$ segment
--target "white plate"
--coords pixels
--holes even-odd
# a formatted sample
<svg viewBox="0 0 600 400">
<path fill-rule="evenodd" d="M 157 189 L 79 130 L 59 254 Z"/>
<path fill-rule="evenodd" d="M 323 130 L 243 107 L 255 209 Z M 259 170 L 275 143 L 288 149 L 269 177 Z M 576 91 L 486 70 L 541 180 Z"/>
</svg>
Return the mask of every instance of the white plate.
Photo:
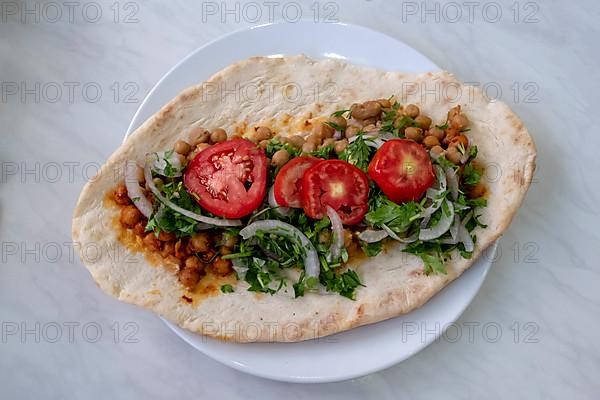
<svg viewBox="0 0 600 400">
<path fill-rule="evenodd" d="M 488 252 L 488 257 L 480 259 L 456 281 L 443 290 L 423 307 L 407 315 L 379 323 L 355 329 L 315 341 L 296 343 L 265 343 L 243 344 L 227 343 L 194 334 L 166 321 L 167 325 L 186 342 L 210 357 L 238 370 L 270 379 L 293 382 L 331 382 L 354 378 L 378 371 L 400 362 L 421 350 L 443 333 L 443 328 L 456 320 L 472 300 L 479 289 L 490 267 L 495 247 Z M 139 108 L 129 126 L 128 133 L 136 128 L 183 89 L 203 81 L 222 68 L 244 58 L 260 55 L 267 56 L 304 54 L 316 58 L 333 57 L 347 60 L 352 63 L 408 72 L 419 72 L 439 69 L 434 63 L 415 50 L 396 40 L 377 32 L 361 27 L 344 24 L 315 23 L 311 21 L 301 21 L 297 23 L 279 23 L 260 26 L 235 32 L 212 42 L 192 53 L 169 71 L 150 92 Z"/>
</svg>

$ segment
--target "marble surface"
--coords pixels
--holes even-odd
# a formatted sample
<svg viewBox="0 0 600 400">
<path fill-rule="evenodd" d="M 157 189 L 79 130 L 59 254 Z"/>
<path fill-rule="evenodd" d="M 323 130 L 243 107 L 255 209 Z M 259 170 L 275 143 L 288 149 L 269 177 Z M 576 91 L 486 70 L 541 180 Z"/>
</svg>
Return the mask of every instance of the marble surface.
<svg viewBox="0 0 600 400">
<path fill-rule="evenodd" d="M 2 246 L 0 273 L 0 397 L 7 399 L 128 398 L 287 398 L 291 399 L 424 398 L 563 398 L 592 399 L 600 392 L 600 343 L 596 340 L 600 311 L 598 232 L 600 193 L 595 175 L 600 168 L 596 145 L 600 145 L 592 102 L 599 91 L 598 2 L 590 0 L 567 4 L 554 1 L 521 2 L 441 3 L 428 2 L 427 13 L 422 2 L 356 1 L 318 3 L 320 24 L 325 17 L 368 26 L 405 41 L 463 80 L 502 89 L 502 99 L 510 103 L 532 132 L 538 148 L 539 170 L 524 205 L 498 247 L 502 253 L 473 302 L 457 322 L 463 329 L 459 338 L 449 334 L 409 360 L 376 374 L 343 383 L 312 385 L 292 385 L 260 379 L 229 369 L 193 350 L 172 333 L 154 314 L 119 302 L 101 293 L 71 251 L 70 216 L 81 187 L 120 142 L 138 103 L 169 68 L 194 49 L 230 31 L 282 18 L 293 19 L 298 8 L 305 18 L 315 18 L 313 1 L 298 1 L 283 14 L 284 3 L 278 3 L 270 17 L 268 7 L 259 1 L 262 17 L 239 2 L 237 14 L 226 14 L 221 2 L 154 1 L 73 3 L 71 11 L 64 3 L 38 2 L 2 2 L 0 19 L 0 132 L 1 181 L 0 186 L 0 239 Z M 227 2 L 227 10 L 235 10 L 235 3 Z"/>
</svg>

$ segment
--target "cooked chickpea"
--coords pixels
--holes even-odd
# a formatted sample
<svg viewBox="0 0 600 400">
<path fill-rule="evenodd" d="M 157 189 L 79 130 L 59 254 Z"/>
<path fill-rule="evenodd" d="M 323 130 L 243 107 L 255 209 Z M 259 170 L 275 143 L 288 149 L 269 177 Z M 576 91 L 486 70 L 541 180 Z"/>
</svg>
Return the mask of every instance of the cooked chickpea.
<svg viewBox="0 0 600 400">
<path fill-rule="evenodd" d="M 452 146 L 447 149 L 445 155 L 447 159 L 451 162 L 455 164 L 459 164 L 462 157 L 462 153 L 457 149 L 457 147 Z"/>
<path fill-rule="evenodd" d="M 199 252 L 202 253 L 206 252 L 210 250 L 210 240 L 209 235 L 205 232 L 199 232 L 192 236 L 189 243 L 190 248 L 195 252 Z"/>
<path fill-rule="evenodd" d="M 307 153 L 309 153 L 315 151 L 317 147 L 314 143 L 306 141 L 302 146 L 302 152 Z"/>
<path fill-rule="evenodd" d="M 133 228 L 133 232 L 138 236 L 143 236 L 145 232 L 145 229 L 147 222 L 145 219 L 142 219 L 142 220 L 135 224 L 135 225 Z"/>
<path fill-rule="evenodd" d="M 435 154 L 440 155 L 444 154 L 445 150 L 444 151 L 443 147 L 442 147 L 438 145 L 439 146 L 434 146 L 431 148 L 431 152 Z"/>
<path fill-rule="evenodd" d="M 172 232 L 160 231 L 158 237 L 159 240 L 165 242 L 169 241 L 173 241 L 177 238 L 176 237 L 175 233 Z"/>
<path fill-rule="evenodd" d="M 314 134 L 312 134 L 307 137 L 306 142 L 311 143 L 312 143 L 316 146 L 320 146 L 322 143 L 322 138 Z"/>
<path fill-rule="evenodd" d="M 327 124 L 323 123 L 319 123 L 314 126 L 312 130 L 312 134 L 317 136 L 322 139 L 330 138 L 334 135 L 335 131 L 336 130 Z"/>
<path fill-rule="evenodd" d="M 431 148 L 436 146 L 440 146 L 440 143 L 436 136 L 430 135 L 428 136 L 427 136 L 423 139 L 423 143 L 427 148 Z"/>
<path fill-rule="evenodd" d="M 457 146 L 462 145 L 464 150 L 465 149 L 466 149 L 469 143 L 468 139 L 465 135 L 459 134 L 450 139 L 449 146 Z"/>
<path fill-rule="evenodd" d="M 223 246 L 228 248 L 232 248 L 237 244 L 238 240 L 238 239 L 237 235 L 231 234 L 225 234 L 223 238 Z"/>
<path fill-rule="evenodd" d="M 153 182 L 156 187 L 160 189 L 162 188 L 163 184 L 164 184 L 162 179 L 158 177 L 154 177 L 156 178 L 153 178 Z"/>
<path fill-rule="evenodd" d="M 384 108 L 388 109 L 392 107 L 392 103 L 391 102 L 389 99 L 380 99 L 376 100 L 380 105 L 383 109 Z"/>
<path fill-rule="evenodd" d="M 193 146 L 194 146 L 200 143 L 204 143 L 208 142 L 210 137 L 210 133 L 205 129 L 201 127 L 196 127 L 191 130 L 188 135 L 189 141 L 189 143 Z"/>
<path fill-rule="evenodd" d="M 448 128 L 445 133 L 445 136 L 443 140 L 443 143 L 447 145 L 451 142 L 452 139 L 460 134 L 458 130 L 454 128 Z"/>
<path fill-rule="evenodd" d="M 142 218 L 143 216 L 136 206 L 132 205 L 128 205 L 121 209 L 120 218 L 121 223 L 129 228 L 133 228 Z"/>
<path fill-rule="evenodd" d="M 336 140 L 333 138 L 328 138 L 324 140 L 321 146 L 322 147 L 333 146 L 335 144 Z"/>
<path fill-rule="evenodd" d="M 357 120 L 363 120 L 373 118 L 378 118 L 381 114 L 382 110 L 381 109 L 381 105 L 376 101 L 368 101 L 361 104 L 352 104 L 351 109 L 352 117 Z"/>
<path fill-rule="evenodd" d="M 360 128 L 356 126 L 352 125 L 350 126 L 348 126 L 345 132 L 345 137 L 349 139 L 350 138 L 357 135 L 360 130 Z"/>
<path fill-rule="evenodd" d="M 342 153 L 347 147 L 348 145 L 348 140 L 346 139 L 341 139 L 343 140 L 339 140 L 334 143 L 334 151 L 338 154 Z"/>
<path fill-rule="evenodd" d="M 192 288 L 199 282 L 202 275 L 200 270 L 192 268 L 183 268 L 179 273 L 179 280 L 182 285 L 188 288 Z"/>
<path fill-rule="evenodd" d="M 481 182 L 479 182 L 479 183 L 475 185 L 470 187 L 468 193 L 470 198 L 477 198 L 481 197 L 486 194 L 486 189 L 485 185 Z"/>
<path fill-rule="evenodd" d="M 420 111 L 419 107 L 413 104 L 408 104 L 404 109 L 404 114 L 409 117 L 414 119 L 415 118 L 420 115 Z"/>
<path fill-rule="evenodd" d="M 448 111 L 447 118 L 448 121 L 452 121 L 455 116 L 460 114 L 461 112 L 461 106 L 459 105 L 452 108 Z"/>
<path fill-rule="evenodd" d="M 222 259 L 221 257 L 216 257 L 215 259 L 210 265 L 211 268 L 214 273 L 220 276 L 225 276 L 232 272 L 231 261 L 226 259 Z"/>
<path fill-rule="evenodd" d="M 467 117 L 463 114 L 459 114 L 455 116 L 454 116 L 452 120 L 451 121 L 451 126 L 459 130 L 465 129 L 469 124 L 469 121 Z"/>
<path fill-rule="evenodd" d="M 289 136 L 285 138 L 285 142 L 296 148 L 300 149 L 304 143 L 305 141 L 303 137 L 299 135 L 292 135 L 294 136 Z"/>
<path fill-rule="evenodd" d="M 120 184 L 116 189 L 113 197 L 116 203 L 120 205 L 127 205 L 131 202 L 125 185 L 124 184 Z"/>
<path fill-rule="evenodd" d="M 196 256 L 189 256 L 185 259 L 184 264 L 184 269 L 191 269 L 202 270 L 204 266 L 203 265 L 200 259 Z"/>
<path fill-rule="evenodd" d="M 342 116 L 333 116 L 328 119 L 328 122 L 330 122 L 341 128 L 341 130 L 344 130 L 347 126 L 347 119 Z"/>
<path fill-rule="evenodd" d="M 407 127 L 405 130 L 404 134 L 406 138 L 412 140 L 416 142 L 421 142 L 423 139 L 423 131 L 421 128 L 411 127 Z"/>
<path fill-rule="evenodd" d="M 266 149 L 270 142 L 270 140 L 263 140 L 259 142 L 259 147 L 263 149 Z"/>
<path fill-rule="evenodd" d="M 172 242 L 167 242 L 163 243 L 163 248 L 161 251 L 161 255 L 164 259 L 165 258 L 171 255 L 174 255 L 175 251 L 175 244 Z"/>
<path fill-rule="evenodd" d="M 427 133 L 427 136 L 433 136 L 437 138 L 439 142 L 440 141 L 443 140 L 444 136 L 445 136 L 445 132 L 441 129 L 435 126 L 434 126 L 430 128 Z"/>
<path fill-rule="evenodd" d="M 263 126 L 261 126 L 256 129 L 254 136 L 255 140 L 259 142 L 263 140 L 267 140 L 271 139 L 272 135 L 272 132 L 270 128 Z"/>
<path fill-rule="evenodd" d="M 179 239 L 175 244 L 175 257 L 179 259 L 185 259 L 191 252 L 189 248 L 189 241 L 188 241 L 184 239 Z"/>
<path fill-rule="evenodd" d="M 366 132 L 371 132 L 379 129 L 378 128 L 375 124 L 364 125 L 363 130 Z"/>
<path fill-rule="evenodd" d="M 191 150 L 191 148 L 190 144 L 185 141 L 181 140 L 179 140 L 175 143 L 174 147 L 174 151 L 179 154 L 185 156 L 189 154 Z"/>
<path fill-rule="evenodd" d="M 284 149 L 280 149 L 273 154 L 271 161 L 271 165 L 275 166 L 276 167 L 280 167 L 287 163 L 288 162 L 290 158 L 290 154 Z"/>
<path fill-rule="evenodd" d="M 211 134 L 210 135 L 210 142 L 214 144 L 217 143 L 221 143 L 227 140 L 227 133 L 224 129 L 220 128 L 216 128 L 218 129 L 213 130 Z"/>
<path fill-rule="evenodd" d="M 199 152 L 211 146 L 209 143 L 201 143 L 196 146 L 196 151 Z"/>
<path fill-rule="evenodd" d="M 432 119 L 428 117 L 423 115 L 420 115 L 415 118 L 415 121 L 420 128 L 425 129 L 429 129 L 432 123 Z"/>
<path fill-rule="evenodd" d="M 373 118 L 369 118 L 361 121 L 360 121 L 364 130 L 366 130 L 366 127 L 373 126 L 377 123 L 377 119 Z"/>
<path fill-rule="evenodd" d="M 144 236 L 143 241 L 144 245 L 148 248 L 155 251 L 159 251 L 161 247 L 161 243 L 159 239 L 157 238 L 153 232 L 149 232 Z"/>
</svg>

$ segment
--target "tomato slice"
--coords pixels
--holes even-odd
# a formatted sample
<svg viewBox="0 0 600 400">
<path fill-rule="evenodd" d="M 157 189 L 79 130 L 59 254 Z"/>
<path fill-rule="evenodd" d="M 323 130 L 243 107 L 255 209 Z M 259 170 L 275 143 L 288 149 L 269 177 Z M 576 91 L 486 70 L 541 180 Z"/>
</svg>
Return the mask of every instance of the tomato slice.
<svg viewBox="0 0 600 400">
<path fill-rule="evenodd" d="M 287 207 L 302 208 L 303 204 L 301 193 L 302 193 L 302 178 L 306 170 L 321 160 L 317 158 L 309 156 L 302 156 L 294 158 L 283 166 L 275 178 L 274 187 L 274 193 L 275 199 L 278 205 Z"/>
<path fill-rule="evenodd" d="M 266 192 L 267 160 L 263 150 L 259 148 L 253 143 L 245 139 L 234 139 L 213 145 L 200 152 L 188 165 L 184 173 L 184 185 L 188 191 L 204 209 L 218 216 L 228 218 L 239 218 L 249 214 L 260 206 L 263 201 Z"/>
<path fill-rule="evenodd" d="M 368 209 L 368 201 L 369 185 L 367 175 L 356 167 L 342 160 L 324 160 L 315 164 L 306 171 L 302 179 L 302 195 L 304 212 L 311 218 L 320 219 L 326 215 L 326 206 L 330 206 L 336 210 L 344 224 L 351 225 L 361 222 Z"/>
<path fill-rule="evenodd" d="M 433 166 L 428 154 L 423 146 L 411 140 L 399 139 L 388 141 L 380 147 L 369 164 L 368 171 L 369 175 L 381 189 L 389 199 L 397 203 L 419 200 L 433 183 L 435 178 Z"/>
</svg>

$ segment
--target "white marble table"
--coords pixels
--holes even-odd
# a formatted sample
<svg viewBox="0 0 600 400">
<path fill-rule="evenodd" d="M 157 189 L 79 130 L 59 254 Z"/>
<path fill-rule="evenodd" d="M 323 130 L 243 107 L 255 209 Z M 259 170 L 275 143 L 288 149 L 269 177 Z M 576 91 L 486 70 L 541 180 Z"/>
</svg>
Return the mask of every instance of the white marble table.
<svg viewBox="0 0 600 400">
<path fill-rule="evenodd" d="M 319 23 L 326 17 L 368 26 L 405 41 L 464 80 L 502 89 L 502 97 L 520 114 L 534 136 L 538 148 L 539 171 L 517 219 L 499 243 L 501 254 L 476 298 L 458 321 L 463 336 L 443 338 L 412 358 L 382 372 L 349 382 L 317 385 L 291 385 L 264 380 L 236 372 L 200 354 L 177 338 L 154 314 L 118 302 L 99 291 L 70 249 L 70 215 L 81 187 L 119 143 L 137 106 L 155 82 L 175 63 L 197 47 L 234 29 L 269 22 L 269 8 L 259 1 L 263 16 L 255 22 L 255 10 L 238 5 L 239 14 L 225 14 L 220 2 L 109 2 L 64 4 L 45 2 L 2 2 L 0 26 L 0 115 L 2 178 L 0 185 L 0 240 L 3 244 L 0 271 L 0 399 L 133 398 L 287 398 L 291 399 L 420 398 L 595 398 L 600 392 L 600 350 L 596 329 L 600 329 L 600 280 L 598 260 L 600 191 L 596 174 L 600 169 L 598 124 L 592 106 L 599 91 L 599 3 L 592 0 L 561 4 L 551 1 L 479 3 L 472 5 L 438 3 L 429 2 L 425 14 L 421 2 L 368 1 L 319 2 Z M 305 18 L 315 18 L 313 0 L 295 2 L 284 16 L 282 3 L 274 7 L 272 19 L 293 18 L 298 7 Z"/>
</svg>

